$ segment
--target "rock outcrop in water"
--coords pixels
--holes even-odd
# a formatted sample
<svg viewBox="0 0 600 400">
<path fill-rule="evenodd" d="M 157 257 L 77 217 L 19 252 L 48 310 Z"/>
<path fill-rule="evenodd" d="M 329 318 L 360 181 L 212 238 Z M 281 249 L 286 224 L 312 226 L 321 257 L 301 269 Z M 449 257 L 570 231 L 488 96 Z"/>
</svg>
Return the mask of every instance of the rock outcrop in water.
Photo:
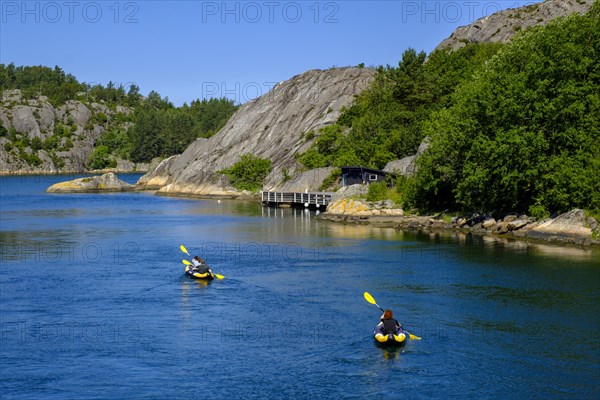
<svg viewBox="0 0 600 400">
<path fill-rule="evenodd" d="M 51 186 L 47 189 L 47 193 L 75 193 L 98 192 L 116 192 L 133 190 L 134 186 L 121 180 L 113 173 L 108 173 L 103 175 L 90 177 L 80 178 L 74 180 L 58 183 Z"/>
<path fill-rule="evenodd" d="M 243 105 L 217 134 L 208 139 L 198 139 L 179 156 L 169 160 L 140 180 L 139 184 L 143 185 L 160 183 L 166 185 L 158 192 L 164 194 L 205 195 L 235 196 L 241 194 L 229 185 L 224 175 L 219 172 L 235 163 L 244 154 L 250 153 L 261 158 L 271 159 L 274 168 L 266 179 L 265 189 L 282 186 L 287 176 L 294 176 L 301 168 L 294 155 L 306 151 L 314 140 L 314 135 L 306 134 L 336 121 L 340 115 L 342 108 L 350 105 L 356 95 L 369 86 L 375 73 L 373 69 L 359 68 L 337 68 L 327 70 L 311 70 L 280 83 L 266 94 Z"/>
<path fill-rule="evenodd" d="M 507 9 L 479 19 L 471 24 L 456 29 L 449 38 L 445 39 L 437 46 L 435 50 L 444 48 L 457 49 L 463 47 L 469 43 L 478 43 L 495 42 L 506 43 L 519 32 L 534 26 L 543 25 L 556 18 L 567 16 L 573 13 L 583 14 L 588 11 L 594 0 L 546 0 L 546 1 L 514 9 Z"/>
</svg>

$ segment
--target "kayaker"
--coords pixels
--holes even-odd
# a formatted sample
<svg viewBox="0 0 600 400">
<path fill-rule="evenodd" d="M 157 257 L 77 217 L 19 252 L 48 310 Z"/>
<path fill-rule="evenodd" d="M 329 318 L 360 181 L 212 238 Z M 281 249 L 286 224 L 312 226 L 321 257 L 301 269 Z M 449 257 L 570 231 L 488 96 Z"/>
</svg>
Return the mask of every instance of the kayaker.
<svg viewBox="0 0 600 400">
<path fill-rule="evenodd" d="M 196 256 L 192 259 L 193 271 L 203 274 L 208 272 L 212 272 L 209 267 L 204 260 L 199 257 L 200 256 Z"/>
<path fill-rule="evenodd" d="M 393 311 L 387 308 L 381 318 L 381 324 L 383 324 L 383 333 L 388 334 L 392 333 L 393 334 L 397 333 L 400 328 L 401 328 L 401 324 L 397 320 L 393 318 Z"/>
</svg>

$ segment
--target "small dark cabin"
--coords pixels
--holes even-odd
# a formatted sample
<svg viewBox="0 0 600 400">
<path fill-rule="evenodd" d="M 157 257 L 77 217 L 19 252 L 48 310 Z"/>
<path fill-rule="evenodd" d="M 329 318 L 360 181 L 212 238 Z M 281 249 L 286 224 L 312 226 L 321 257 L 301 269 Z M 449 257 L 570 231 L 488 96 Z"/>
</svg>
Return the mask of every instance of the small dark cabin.
<svg viewBox="0 0 600 400">
<path fill-rule="evenodd" d="M 385 181 L 386 172 L 379 170 L 361 167 L 351 166 L 341 167 L 342 173 L 342 186 L 347 186 L 357 184 L 369 184 L 375 182 Z"/>
</svg>

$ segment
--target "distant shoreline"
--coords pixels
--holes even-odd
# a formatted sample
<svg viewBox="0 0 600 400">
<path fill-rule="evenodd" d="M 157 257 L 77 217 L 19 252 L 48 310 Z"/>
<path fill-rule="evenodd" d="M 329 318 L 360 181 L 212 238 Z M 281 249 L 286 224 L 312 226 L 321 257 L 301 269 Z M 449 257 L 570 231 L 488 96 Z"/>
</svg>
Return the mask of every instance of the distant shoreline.
<svg viewBox="0 0 600 400">
<path fill-rule="evenodd" d="M 144 174 L 148 171 L 138 170 L 127 170 L 107 169 L 104 170 L 95 170 L 73 171 L 62 171 L 58 172 L 44 171 L 10 171 L 0 170 L 0 176 L 33 176 L 37 175 L 52 176 L 54 175 L 59 176 L 80 175 L 89 174 L 103 174 L 111 172 L 117 174 Z"/>
<path fill-rule="evenodd" d="M 501 239 L 550 243 L 588 247 L 593 246 L 600 246 L 600 238 L 593 232 L 597 232 L 597 227 L 588 227 L 581 223 L 582 210 L 576 210 L 563 214 L 554 219 L 541 221 L 534 221 L 530 219 L 516 227 L 510 227 L 501 231 L 497 231 L 498 224 L 511 225 L 505 221 L 494 221 L 489 225 L 478 223 L 467 224 L 465 220 L 460 224 L 445 221 L 438 216 L 375 215 L 334 214 L 326 212 L 319 214 L 314 218 L 344 224 L 369 225 L 385 228 L 391 228 L 401 231 L 420 231 L 425 233 L 440 232 L 446 232 L 490 237 Z M 195 195 L 187 193 L 169 193 L 155 192 L 155 195 L 196 199 L 232 199 L 236 200 L 260 202 L 260 198 L 256 196 L 212 194 Z M 60 173 L 50 173 L 6 174 L 1 176 L 63 176 L 89 174 L 97 174 L 99 171 L 86 171 L 84 172 Z M 565 216 L 575 212 L 579 212 L 579 220 L 569 220 L 561 223 L 558 227 L 540 230 L 539 228 L 559 220 L 561 216 Z M 122 191 L 153 191 L 157 188 L 134 185 Z M 142 171 L 127 171 L 120 174 L 142 174 Z M 582 234 L 582 229 L 590 231 L 590 235 Z M 89 192 L 101 192 L 104 190 L 89 190 Z M 514 216 L 515 223 L 520 221 Z"/>
</svg>

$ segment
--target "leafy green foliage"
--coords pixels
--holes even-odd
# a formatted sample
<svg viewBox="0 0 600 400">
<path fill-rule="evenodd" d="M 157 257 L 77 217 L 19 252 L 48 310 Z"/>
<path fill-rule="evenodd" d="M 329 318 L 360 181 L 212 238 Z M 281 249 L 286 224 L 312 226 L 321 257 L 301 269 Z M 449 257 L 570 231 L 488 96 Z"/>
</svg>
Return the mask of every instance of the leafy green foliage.
<svg viewBox="0 0 600 400">
<path fill-rule="evenodd" d="M 75 98 L 78 92 L 86 91 L 86 85 L 79 83 L 73 75 L 67 74 L 57 66 L 53 69 L 48 67 L 40 66 L 26 67 L 22 66 L 16 67 L 13 63 L 7 65 L 0 64 L 0 90 L 13 89 L 20 89 L 26 98 L 31 98 L 41 94 L 48 96 L 50 101 L 56 105 L 62 104 L 67 100 Z"/>
<path fill-rule="evenodd" d="M 379 201 L 387 199 L 388 189 L 386 182 L 382 181 L 383 182 L 374 182 L 369 184 L 368 189 L 367 197 L 367 201 Z"/>
<path fill-rule="evenodd" d="M 140 102 L 139 88 L 132 84 L 127 92 L 123 86 L 109 82 L 106 86 L 100 85 L 90 85 L 86 83 L 80 83 L 73 75 L 65 73 L 59 66 L 52 68 L 44 66 L 16 66 L 12 64 L 0 64 L 0 90 L 15 89 L 20 89 L 25 98 L 34 98 L 40 95 L 47 96 L 50 103 L 56 106 L 60 106 L 68 100 L 78 99 L 82 96 L 105 102 L 111 105 L 117 104 L 134 107 Z"/>
<path fill-rule="evenodd" d="M 210 99 L 196 100 L 191 102 L 190 106 L 184 105 L 182 111 L 190 116 L 194 122 L 194 139 L 201 137 L 207 138 L 213 135 L 221 129 L 238 108 L 233 101 L 225 98 L 216 99 L 215 97 Z"/>
<path fill-rule="evenodd" d="M 230 167 L 218 172 L 225 174 L 228 178 L 233 187 L 239 190 L 246 190 L 255 192 L 261 189 L 264 180 L 272 169 L 272 162 L 268 159 L 263 159 L 253 155 L 254 154 L 245 154 L 241 156 L 240 160 Z"/>
<path fill-rule="evenodd" d="M 102 145 L 107 147 L 110 153 L 120 158 L 124 159 L 128 159 L 130 154 L 132 145 L 129 137 L 127 131 L 120 127 L 111 127 L 101 138 L 97 144 L 98 145 Z"/>
<path fill-rule="evenodd" d="M 41 159 L 39 157 L 36 152 L 30 153 L 26 152 L 22 150 L 19 150 L 19 157 L 26 162 L 31 166 L 38 166 L 42 164 L 43 163 Z"/>
<path fill-rule="evenodd" d="M 339 182 L 342 173 L 340 168 L 334 168 L 330 174 L 324 179 L 319 189 L 321 191 L 326 191 L 330 190 L 334 191 L 340 188 Z"/>
<path fill-rule="evenodd" d="M 8 131 L 0 121 L 0 137 L 4 137 L 8 136 L 9 132 Z"/>
<path fill-rule="evenodd" d="M 110 153 L 108 147 L 103 145 L 100 145 L 95 148 L 89 156 L 86 161 L 86 167 L 89 169 L 97 169 L 112 168 L 116 167 L 116 161 L 110 158 Z"/>
<path fill-rule="evenodd" d="M 34 137 L 30 142 L 30 146 L 32 150 L 37 152 L 37 151 L 42 149 L 42 142 L 40 138 L 38 137 Z"/>
<path fill-rule="evenodd" d="M 424 126 L 432 112 L 448 106 L 455 87 L 472 76 L 473 72 L 498 51 L 501 45 L 495 44 L 472 44 L 456 52 L 442 51 L 433 53 L 427 62 L 425 52 L 418 53 L 412 49 L 405 51 L 397 67 L 378 67 L 374 81 L 370 88 L 358 95 L 355 101 L 341 116 L 336 124 L 321 129 L 311 148 L 298 159 L 307 168 L 331 166 L 360 165 L 373 168 L 381 169 L 390 161 L 414 154 L 424 136 Z"/>
<path fill-rule="evenodd" d="M 600 182 L 600 131 L 600 35 L 598 11 L 600 4 L 596 3 L 586 16 L 574 15 L 522 34 L 507 45 L 470 81 L 462 83 L 453 97 L 451 106 L 432 115 L 426 127 L 426 134 L 432 137 L 431 147 L 419 161 L 419 170 L 409 196 L 411 203 L 425 209 L 455 208 L 528 212 L 540 216 L 555 212 L 563 212 L 574 207 L 600 209 L 599 192 Z"/>
<path fill-rule="evenodd" d="M 319 131 L 319 135 L 309 150 L 303 154 L 298 158 L 299 162 L 303 164 L 306 168 L 311 169 L 334 165 L 335 159 L 339 155 L 341 146 L 344 139 L 344 136 L 341 125 L 335 124 L 323 128 Z"/>
<path fill-rule="evenodd" d="M 134 115 L 135 125 L 129 130 L 130 146 L 130 159 L 135 162 L 148 162 L 157 157 L 165 157 L 183 152 L 190 144 L 199 137 L 210 137 L 224 125 L 237 108 L 232 101 L 225 98 L 193 101 L 190 106 L 186 105 L 176 109 L 167 99 L 161 98 L 157 92 L 151 92 L 146 100 L 137 107 Z"/>
</svg>

